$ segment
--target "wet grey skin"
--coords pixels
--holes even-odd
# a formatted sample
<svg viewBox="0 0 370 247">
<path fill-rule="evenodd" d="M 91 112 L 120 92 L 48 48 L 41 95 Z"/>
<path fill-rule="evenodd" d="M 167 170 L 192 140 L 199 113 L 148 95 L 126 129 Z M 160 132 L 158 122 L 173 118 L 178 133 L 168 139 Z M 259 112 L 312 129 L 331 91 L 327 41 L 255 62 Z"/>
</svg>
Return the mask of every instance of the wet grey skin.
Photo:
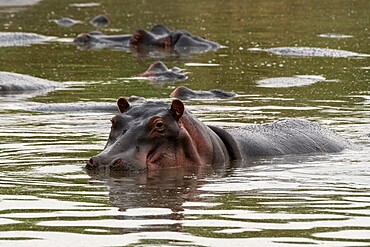
<svg viewBox="0 0 370 247">
<path fill-rule="evenodd" d="M 180 86 L 176 88 L 175 88 L 173 92 L 171 93 L 171 97 L 183 100 L 194 99 L 229 99 L 233 98 L 237 95 L 236 94 L 232 92 L 228 92 L 220 89 L 214 89 L 207 91 L 200 91 L 192 90 L 189 88 L 184 86 Z"/>
<path fill-rule="evenodd" d="M 141 105 L 131 106 L 125 98 L 120 98 L 117 102 L 120 113 L 113 117 L 111 131 L 106 145 L 103 151 L 89 160 L 86 165 L 86 169 L 105 169 L 127 171 L 139 171 L 160 169 L 179 166 L 202 166 L 206 165 L 221 166 L 232 160 L 247 160 L 252 157 L 283 155 L 328 153 L 339 152 L 348 147 L 352 147 L 352 144 L 334 132 L 323 126 L 301 119 L 285 119 L 266 124 L 255 125 L 248 125 L 238 128 L 223 129 L 215 126 L 207 126 L 185 110 L 184 104 L 179 100 L 173 100 L 171 105 L 158 102 L 148 102 Z"/>
</svg>

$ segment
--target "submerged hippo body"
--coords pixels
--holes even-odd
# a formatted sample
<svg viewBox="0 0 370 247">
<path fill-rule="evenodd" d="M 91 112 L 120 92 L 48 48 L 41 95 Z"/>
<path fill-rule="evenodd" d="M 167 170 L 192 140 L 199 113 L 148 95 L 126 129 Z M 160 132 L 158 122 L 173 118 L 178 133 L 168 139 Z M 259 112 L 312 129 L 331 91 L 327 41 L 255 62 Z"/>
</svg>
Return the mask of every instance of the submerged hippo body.
<svg viewBox="0 0 370 247">
<path fill-rule="evenodd" d="M 0 72 L 0 93 L 25 93 L 31 91 L 37 91 L 52 90 L 63 87 L 62 83 L 57 82 L 26 75 L 9 72 Z"/>
<path fill-rule="evenodd" d="M 4 47 L 23 46 L 29 46 L 29 45 L 41 43 L 55 39 L 55 37 L 47 36 L 42 35 L 34 33 L 16 32 L 0 32 L 0 47 Z"/>
<path fill-rule="evenodd" d="M 242 160 L 255 156 L 336 152 L 340 151 L 350 145 L 347 141 L 328 129 L 317 124 L 297 119 L 282 120 L 270 124 L 254 125 L 226 130 L 212 126 L 207 126 L 186 111 L 183 104 L 180 100 L 174 100 L 170 106 L 162 103 L 152 102 L 137 106 L 132 106 L 122 97 L 118 102 L 118 107 L 121 113 L 116 115 L 112 120 L 112 126 L 108 141 L 103 151 L 89 160 L 86 167 L 90 169 L 102 167 L 108 167 L 112 170 L 152 170 L 171 167 L 182 166 L 221 165 L 233 160 Z"/>
<path fill-rule="evenodd" d="M 370 55 L 368 54 L 364 54 L 350 51 L 335 49 L 322 48 L 314 47 L 276 47 L 272 48 L 263 49 L 257 48 L 250 48 L 247 50 L 252 51 L 262 51 L 269 52 L 273 54 L 284 56 L 307 57 L 328 57 L 335 58 L 358 57 L 369 57 Z"/>
</svg>

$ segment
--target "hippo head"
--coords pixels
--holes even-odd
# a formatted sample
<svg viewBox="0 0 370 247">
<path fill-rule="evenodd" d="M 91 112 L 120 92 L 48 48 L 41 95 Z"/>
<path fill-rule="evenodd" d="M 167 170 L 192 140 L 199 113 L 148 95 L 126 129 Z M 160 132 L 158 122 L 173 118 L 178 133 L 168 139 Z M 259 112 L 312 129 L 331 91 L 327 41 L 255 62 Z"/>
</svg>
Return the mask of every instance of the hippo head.
<svg viewBox="0 0 370 247">
<path fill-rule="evenodd" d="M 155 33 L 141 29 L 135 32 L 131 37 L 129 43 L 130 41 L 130 45 L 135 46 L 153 46 L 161 48 L 170 48 L 174 45 L 173 44 L 171 36 L 167 34 L 163 35 L 158 35 Z"/>
<path fill-rule="evenodd" d="M 170 106 L 162 103 L 154 102 L 149 102 L 142 105 L 134 106 L 130 106 L 126 99 L 120 98 L 117 102 L 120 113 L 113 117 L 111 121 L 112 122 L 111 131 L 106 145 L 103 151 L 89 160 L 86 166 L 87 169 L 103 168 L 109 168 L 110 170 L 127 171 L 153 170 L 163 168 L 182 166 L 208 164 L 212 163 L 213 157 L 213 144 L 209 137 L 208 128 L 198 120 L 194 118 L 184 110 L 184 104 L 179 100 L 174 100 Z"/>
<path fill-rule="evenodd" d="M 136 31 L 135 31 L 130 40 L 130 45 L 138 46 L 143 45 L 153 45 L 155 42 L 155 37 L 149 32 L 145 30 L 141 29 Z"/>
</svg>

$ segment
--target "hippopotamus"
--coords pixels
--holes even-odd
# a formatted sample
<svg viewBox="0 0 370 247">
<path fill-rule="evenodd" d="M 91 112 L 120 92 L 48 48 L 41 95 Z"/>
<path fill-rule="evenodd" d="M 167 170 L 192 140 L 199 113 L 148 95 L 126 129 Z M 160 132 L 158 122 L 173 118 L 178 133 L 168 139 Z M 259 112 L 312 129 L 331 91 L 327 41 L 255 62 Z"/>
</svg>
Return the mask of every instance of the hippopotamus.
<svg viewBox="0 0 370 247">
<path fill-rule="evenodd" d="M 56 37 L 46 36 L 34 33 L 16 32 L 0 32 L 0 47 L 24 46 L 28 46 L 32 44 L 40 43 L 51 40 L 56 39 Z"/>
<path fill-rule="evenodd" d="M 259 48 L 250 48 L 247 50 L 252 51 L 264 51 L 272 53 L 278 55 L 294 56 L 305 57 L 330 57 L 335 58 L 358 57 L 369 57 L 370 55 L 369 54 L 365 54 L 354 52 L 336 49 L 321 48 L 313 47 L 276 47 L 272 48 L 263 49 Z"/>
<path fill-rule="evenodd" d="M 139 78 L 147 78 L 153 81 L 166 81 L 170 82 L 186 80 L 187 79 L 186 72 L 183 72 L 184 70 L 177 67 L 174 67 L 170 69 L 162 62 L 161 61 L 157 61 L 150 65 L 150 66 L 145 72 L 138 75 Z"/>
<path fill-rule="evenodd" d="M 176 98 L 181 100 L 196 99 L 229 99 L 233 98 L 237 95 L 236 94 L 232 92 L 227 92 L 223 90 L 219 89 L 214 89 L 207 91 L 198 91 L 192 90 L 185 86 L 179 86 L 174 89 L 170 95 L 171 97 Z"/>
<path fill-rule="evenodd" d="M 132 36 L 130 40 L 130 44 L 134 46 L 155 46 L 165 48 L 172 48 L 179 51 L 184 50 L 197 48 L 201 49 L 205 51 L 210 50 L 215 50 L 221 47 L 216 43 L 202 38 L 198 36 L 193 35 L 187 31 L 181 30 L 172 31 L 167 27 L 163 25 L 154 25 L 149 31 L 141 29 L 136 31 Z"/>
<path fill-rule="evenodd" d="M 102 152 L 88 160 L 86 169 L 108 168 L 114 171 L 136 171 L 153 170 L 172 167 L 201 166 L 211 165 L 218 166 L 226 164 L 232 160 L 246 160 L 252 157 L 294 154 L 325 153 L 338 152 L 350 146 L 349 142 L 331 130 L 315 123 L 300 119 L 286 119 L 267 124 L 255 125 L 248 125 L 238 128 L 224 129 L 214 126 L 207 126 L 186 110 L 182 101 L 175 98 L 170 105 L 159 102 L 147 102 L 141 105 L 131 106 L 126 99 L 120 98 L 117 102 L 119 113 L 112 118 L 112 125 L 108 140 Z"/>
<path fill-rule="evenodd" d="M 80 48 L 92 48 L 104 46 L 129 48 L 139 51 L 142 49 L 164 49 L 165 52 L 175 51 L 181 53 L 198 53 L 215 50 L 221 47 L 219 44 L 194 35 L 184 30 L 179 30 L 173 31 L 163 25 L 154 25 L 149 31 L 142 29 L 136 31 L 131 35 L 106 35 L 100 32 L 81 33 L 74 39 L 74 43 Z"/>
</svg>

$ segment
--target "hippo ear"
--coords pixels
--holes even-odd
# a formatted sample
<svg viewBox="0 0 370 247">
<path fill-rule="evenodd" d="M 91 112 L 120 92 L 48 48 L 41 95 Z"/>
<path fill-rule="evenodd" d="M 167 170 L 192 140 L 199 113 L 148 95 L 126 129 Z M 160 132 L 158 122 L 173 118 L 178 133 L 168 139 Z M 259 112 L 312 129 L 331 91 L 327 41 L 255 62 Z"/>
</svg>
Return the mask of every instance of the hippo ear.
<svg viewBox="0 0 370 247">
<path fill-rule="evenodd" d="M 184 110 L 184 105 L 182 101 L 176 99 L 172 101 L 171 109 L 171 113 L 175 120 L 178 121 L 180 119 L 183 114 Z"/>
<path fill-rule="evenodd" d="M 121 113 L 125 112 L 126 111 L 127 111 L 130 106 L 128 102 L 125 98 L 119 98 L 117 102 L 118 108 Z"/>
</svg>

